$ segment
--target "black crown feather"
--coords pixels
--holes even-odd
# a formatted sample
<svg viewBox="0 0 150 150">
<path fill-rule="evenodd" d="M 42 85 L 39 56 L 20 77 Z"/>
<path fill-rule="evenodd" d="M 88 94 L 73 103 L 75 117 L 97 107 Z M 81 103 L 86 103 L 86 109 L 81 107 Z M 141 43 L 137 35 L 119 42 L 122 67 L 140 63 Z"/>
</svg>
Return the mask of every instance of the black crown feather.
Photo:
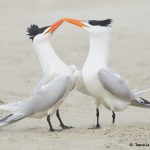
<svg viewBox="0 0 150 150">
<path fill-rule="evenodd" d="M 107 27 L 108 26 L 112 23 L 112 19 L 107 19 L 105 20 L 89 20 L 89 24 L 95 26 L 103 26 Z"/>
<path fill-rule="evenodd" d="M 36 25 L 35 24 L 31 24 L 33 25 L 29 25 L 31 26 L 27 28 L 27 33 L 29 34 L 26 34 L 30 37 L 28 38 L 33 40 L 35 36 L 45 31 L 45 29 L 46 29 L 51 26 L 48 26 L 40 28 Z"/>
</svg>

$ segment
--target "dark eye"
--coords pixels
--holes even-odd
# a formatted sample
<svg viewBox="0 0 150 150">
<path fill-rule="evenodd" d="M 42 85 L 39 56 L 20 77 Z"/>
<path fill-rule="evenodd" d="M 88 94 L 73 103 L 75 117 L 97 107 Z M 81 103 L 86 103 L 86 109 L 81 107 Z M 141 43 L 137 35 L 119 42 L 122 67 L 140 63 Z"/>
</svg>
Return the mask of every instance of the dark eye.
<svg viewBox="0 0 150 150">
<path fill-rule="evenodd" d="M 51 26 L 44 26 L 46 27 L 39 28 L 39 33 L 42 33 L 49 27 Z"/>
</svg>

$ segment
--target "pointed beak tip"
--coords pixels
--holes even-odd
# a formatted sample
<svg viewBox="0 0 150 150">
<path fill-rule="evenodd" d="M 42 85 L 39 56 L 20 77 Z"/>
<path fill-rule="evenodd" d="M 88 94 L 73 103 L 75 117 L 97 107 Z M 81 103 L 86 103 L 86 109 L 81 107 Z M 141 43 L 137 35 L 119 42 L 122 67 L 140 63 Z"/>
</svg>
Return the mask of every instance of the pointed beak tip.
<svg viewBox="0 0 150 150">
<path fill-rule="evenodd" d="M 61 19 L 59 20 L 51 26 L 50 31 L 52 34 L 64 21 Z"/>
<path fill-rule="evenodd" d="M 53 34 L 53 33 L 63 22 L 63 20 L 62 19 L 58 21 L 52 25 L 50 27 L 46 33 L 45 34 L 49 33 Z"/>
<path fill-rule="evenodd" d="M 84 21 L 76 19 L 70 18 L 63 18 L 62 20 L 66 22 L 68 22 L 77 26 L 82 27 L 80 28 L 87 27 L 83 22 Z"/>
</svg>

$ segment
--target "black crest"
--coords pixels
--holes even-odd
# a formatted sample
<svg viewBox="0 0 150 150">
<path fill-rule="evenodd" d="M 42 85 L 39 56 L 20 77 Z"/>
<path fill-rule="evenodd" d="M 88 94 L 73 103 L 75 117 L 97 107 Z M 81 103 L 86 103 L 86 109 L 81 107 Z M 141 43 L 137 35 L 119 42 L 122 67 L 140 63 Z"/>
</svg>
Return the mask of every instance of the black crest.
<svg viewBox="0 0 150 150">
<path fill-rule="evenodd" d="M 107 27 L 108 26 L 112 23 L 112 19 L 107 19 L 105 20 L 89 20 L 89 24 L 95 26 L 103 26 Z"/>
<path fill-rule="evenodd" d="M 49 27 L 49 26 L 44 27 L 40 28 L 36 25 L 34 24 L 31 25 L 31 26 L 27 28 L 27 33 L 29 34 L 26 34 L 30 37 L 28 38 L 33 40 L 35 36 L 43 32 L 45 32 L 43 31 Z"/>
</svg>

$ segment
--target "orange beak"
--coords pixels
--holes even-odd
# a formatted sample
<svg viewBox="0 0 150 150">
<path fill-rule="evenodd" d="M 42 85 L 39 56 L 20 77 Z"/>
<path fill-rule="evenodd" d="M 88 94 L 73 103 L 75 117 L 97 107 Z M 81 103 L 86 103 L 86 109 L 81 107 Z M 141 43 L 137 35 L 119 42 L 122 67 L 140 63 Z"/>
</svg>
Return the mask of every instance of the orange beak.
<svg viewBox="0 0 150 150">
<path fill-rule="evenodd" d="M 63 18 L 62 20 L 66 22 L 68 22 L 72 24 L 76 25 L 82 28 L 85 27 L 89 27 L 87 26 L 84 24 L 83 24 L 81 20 L 74 19 L 70 18 Z"/>
<path fill-rule="evenodd" d="M 53 33 L 64 21 L 62 19 L 53 24 L 50 28 L 45 34 L 50 32 Z"/>
<path fill-rule="evenodd" d="M 51 32 L 52 33 L 64 22 L 68 22 L 77 26 L 78 26 L 82 28 L 85 27 L 89 27 L 87 26 L 84 24 L 83 24 L 81 20 L 74 19 L 70 18 L 63 18 L 61 19 L 52 25 L 50 28 L 45 34 Z"/>
</svg>

